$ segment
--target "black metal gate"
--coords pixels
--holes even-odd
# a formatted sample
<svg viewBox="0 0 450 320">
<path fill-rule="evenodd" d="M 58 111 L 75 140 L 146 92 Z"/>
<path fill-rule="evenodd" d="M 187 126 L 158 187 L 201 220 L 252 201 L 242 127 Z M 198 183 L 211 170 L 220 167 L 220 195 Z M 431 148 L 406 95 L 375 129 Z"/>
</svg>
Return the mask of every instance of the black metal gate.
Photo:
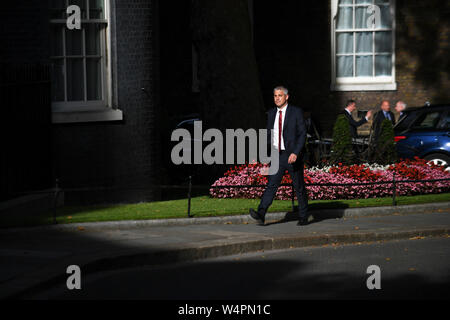
<svg viewBox="0 0 450 320">
<path fill-rule="evenodd" d="M 0 140 L 1 144 L 0 159 L 0 201 L 10 199 L 30 190 L 41 190 L 51 187 L 52 183 L 51 102 L 50 68 L 48 65 L 24 64 L 17 65 L 11 64 L 0 64 L 0 89 L 1 131 Z"/>
</svg>

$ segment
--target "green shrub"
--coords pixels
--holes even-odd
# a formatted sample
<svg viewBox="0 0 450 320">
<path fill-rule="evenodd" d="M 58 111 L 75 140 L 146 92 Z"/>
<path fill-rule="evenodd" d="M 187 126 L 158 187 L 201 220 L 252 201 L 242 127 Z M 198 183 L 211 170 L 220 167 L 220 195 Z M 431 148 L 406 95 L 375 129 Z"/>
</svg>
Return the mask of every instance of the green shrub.
<svg viewBox="0 0 450 320">
<path fill-rule="evenodd" d="M 355 156 L 353 151 L 352 144 L 352 138 L 350 130 L 349 123 L 345 115 L 339 115 L 334 126 L 333 133 L 333 142 L 331 150 L 331 155 L 330 160 L 331 164 L 336 164 L 341 163 L 345 165 L 353 164 Z"/>
<path fill-rule="evenodd" d="M 380 133 L 376 141 L 374 141 L 374 146 L 371 158 L 373 162 L 385 165 L 395 163 L 398 159 L 394 139 L 395 135 L 393 127 L 391 121 L 386 119 L 382 122 L 381 126 Z"/>
</svg>

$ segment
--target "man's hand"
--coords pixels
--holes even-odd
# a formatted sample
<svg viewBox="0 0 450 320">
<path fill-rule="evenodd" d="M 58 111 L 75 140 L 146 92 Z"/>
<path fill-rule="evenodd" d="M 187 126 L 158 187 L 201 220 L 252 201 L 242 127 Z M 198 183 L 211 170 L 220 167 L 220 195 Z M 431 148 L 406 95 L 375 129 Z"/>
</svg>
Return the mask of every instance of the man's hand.
<svg viewBox="0 0 450 320">
<path fill-rule="evenodd" d="M 290 164 L 294 164 L 297 160 L 297 155 L 293 154 L 291 154 L 288 160 L 289 165 Z"/>
<path fill-rule="evenodd" d="M 373 113 L 373 111 L 371 110 L 369 110 L 366 115 L 366 118 L 369 119 L 372 117 Z"/>
<path fill-rule="evenodd" d="M 268 176 L 269 174 L 269 167 L 264 167 L 260 169 L 260 174 L 264 176 Z"/>
</svg>

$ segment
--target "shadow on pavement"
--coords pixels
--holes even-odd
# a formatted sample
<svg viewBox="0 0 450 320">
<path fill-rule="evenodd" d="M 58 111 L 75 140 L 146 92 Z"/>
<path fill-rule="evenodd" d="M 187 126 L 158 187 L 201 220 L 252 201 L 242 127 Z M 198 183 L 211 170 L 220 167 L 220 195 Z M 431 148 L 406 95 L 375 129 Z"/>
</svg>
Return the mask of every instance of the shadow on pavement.
<svg viewBox="0 0 450 320">
<path fill-rule="evenodd" d="M 367 275 L 362 274 L 358 275 L 338 272 L 326 275 L 311 274 L 308 263 L 294 263 L 290 261 L 279 260 L 242 262 L 237 261 L 229 262 L 202 262 L 171 266 L 164 268 L 149 268 L 126 270 L 126 272 L 105 274 L 100 276 L 92 276 L 79 292 L 70 292 L 61 286 L 36 298 L 79 300 L 77 299 L 130 299 L 139 300 L 143 299 L 160 300 L 289 300 L 304 299 L 439 299 L 448 299 L 450 295 L 446 289 L 450 282 L 440 283 L 434 283 L 418 275 L 406 275 L 391 279 L 382 280 L 382 290 L 369 291 L 366 286 Z"/>
<path fill-rule="evenodd" d="M 330 219 L 339 219 L 344 217 L 345 209 L 348 209 L 350 207 L 345 203 L 338 201 L 333 202 L 327 202 L 327 208 L 320 204 L 311 204 L 308 208 L 311 213 L 313 220 L 308 224 L 318 223 L 318 222 Z M 294 206 L 294 211 L 287 212 L 284 218 L 280 220 L 271 222 L 266 222 L 266 226 L 274 225 L 278 224 L 291 222 L 294 221 L 298 221 L 298 206 Z M 335 208 L 331 209 L 328 208 Z"/>
<path fill-rule="evenodd" d="M 51 229 L 38 231 L 33 229 L 16 232 L 0 232 L 1 283 L 3 292 L 14 283 L 20 283 L 29 289 L 12 297 L 18 299 L 189 299 L 370 299 L 404 299 L 408 298 L 429 299 L 448 299 L 450 295 L 446 289 L 450 284 L 448 273 L 443 275 L 444 282 L 435 283 L 417 274 L 411 275 L 406 271 L 396 278 L 383 280 L 383 290 L 379 292 L 369 292 L 365 286 L 367 278 L 364 269 L 358 274 L 338 271 L 323 275 L 315 274 L 314 268 L 309 264 L 306 258 L 295 261 L 276 259 L 256 261 L 231 261 L 217 262 L 213 260 L 205 260 L 188 263 L 184 263 L 193 259 L 186 251 L 181 250 L 166 254 L 171 245 L 182 247 L 183 243 L 179 243 L 180 229 L 167 227 L 166 231 L 173 230 L 171 236 L 158 238 L 157 234 L 158 228 L 149 229 L 115 230 L 98 232 L 92 229 L 81 230 L 64 230 Z M 69 292 L 66 287 L 67 274 L 65 269 L 70 265 L 80 265 L 84 279 L 88 280 L 79 292 Z M 191 240 L 208 244 L 208 238 L 203 237 Z M 134 268 L 148 266 L 140 270 L 129 272 L 128 268 Z M 208 234 L 212 242 L 216 239 L 213 234 Z M 39 284 L 32 281 L 37 279 L 43 282 Z M 47 278 L 39 278 L 41 274 L 46 274 Z M 125 271 L 117 278 L 119 270 Z M 205 257 L 198 256 L 194 259 L 200 259 Z M 115 255 L 123 257 L 117 260 Z M 168 239 L 174 243 L 167 243 Z"/>
</svg>

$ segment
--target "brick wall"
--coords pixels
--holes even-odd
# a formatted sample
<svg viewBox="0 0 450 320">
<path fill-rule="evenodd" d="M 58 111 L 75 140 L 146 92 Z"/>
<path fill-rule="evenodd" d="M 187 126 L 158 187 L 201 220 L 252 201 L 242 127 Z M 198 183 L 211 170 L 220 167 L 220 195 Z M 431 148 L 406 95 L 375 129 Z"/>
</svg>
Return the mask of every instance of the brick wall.
<svg viewBox="0 0 450 320">
<path fill-rule="evenodd" d="M 2 42 L 0 46 L 0 56 L 3 63 L 42 63 L 48 62 L 50 47 L 48 17 L 49 19 L 49 13 L 46 6 L 39 1 L 16 0 L 4 2 L 0 11 L 0 38 Z"/>
<path fill-rule="evenodd" d="M 391 101 L 392 108 L 397 100 L 404 100 L 409 106 L 421 106 L 427 101 L 434 104 L 450 102 L 449 32 L 450 27 L 449 8 L 448 1 L 433 0 L 425 2 L 418 1 L 396 0 L 396 7 L 396 79 L 398 86 L 397 91 L 371 92 L 330 92 L 331 78 L 330 1 L 317 1 L 306 6 L 300 1 L 284 1 L 277 4 L 277 14 L 282 19 L 274 19 L 273 4 L 255 1 L 255 48 L 257 56 L 261 82 L 264 90 L 266 108 L 272 107 L 272 88 L 280 83 L 291 88 L 291 102 L 311 111 L 325 134 L 330 136 L 337 115 L 344 107 L 348 99 L 356 100 L 360 109 L 364 110 L 373 109 L 378 110 L 381 101 L 385 99 Z M 367 130 L 367 125 L 361 131 Z"/>
<path fill-rule="evenodd" d="M 155 81 L 158 70 L 155 66 L 157 59 L 155 27 L 155 0 L 121 0 L 111 2 L 111 18 L 107 26 L 111 29 L 111 58 L 113 106 L 123 111 L 124 120 L 120 122 L 57 124 L 52 125 L 52 142 L 45 141 L 46 147 L 52 146 L 53 154 L 47 155 L 53 166 L 53 178 L 58 178 L 61 187 L 66 188 L 104 187 L 121 189 L 113 191 L 66 192 L 66 199 L 68 203 L 134 202 L 158 198 L 158 191 L 147 188 L 158 183 L 159 173 L 157 167 L 160 156 L 156 114 L 158 91 Z M 2 42 L 0 49 L 2 62 L 22 64 L 49 63 L 50 46 L 48 1 L 33 1 L 18 0 L 5 3 L 0 12 L 0 38 Z M 147 94 L 140 88 L 145 88 Z"/>
<path fill-rule="evenodd" d="M 115 106 L 124 112 L 124 121 L 117 123 L 55 125 L 57 175 L 60 179 L 62 187 L 112 187 L 124 189 L 119 191 L 91 192 L 68 194 L 67 200 L 77 202 L 133 202 L 156 199 L 157 195 L 156 190 L 140 190 L 158 182 L 157 164 L 159 157 L 157 124 L 155 110 L 156 93 L 154 87 L 155 72 L 153 60 L 155 54 L 153 25 L 154 17 L 154 6 L 152 0 L 129 0 L 125 1 L 116 1 L 112 9 L 113 13 L 110 25 L 112 29 L 113 75 L 113 98 Z M 149 95 L 140 89 L 145 88 Z"/>
</svg>

